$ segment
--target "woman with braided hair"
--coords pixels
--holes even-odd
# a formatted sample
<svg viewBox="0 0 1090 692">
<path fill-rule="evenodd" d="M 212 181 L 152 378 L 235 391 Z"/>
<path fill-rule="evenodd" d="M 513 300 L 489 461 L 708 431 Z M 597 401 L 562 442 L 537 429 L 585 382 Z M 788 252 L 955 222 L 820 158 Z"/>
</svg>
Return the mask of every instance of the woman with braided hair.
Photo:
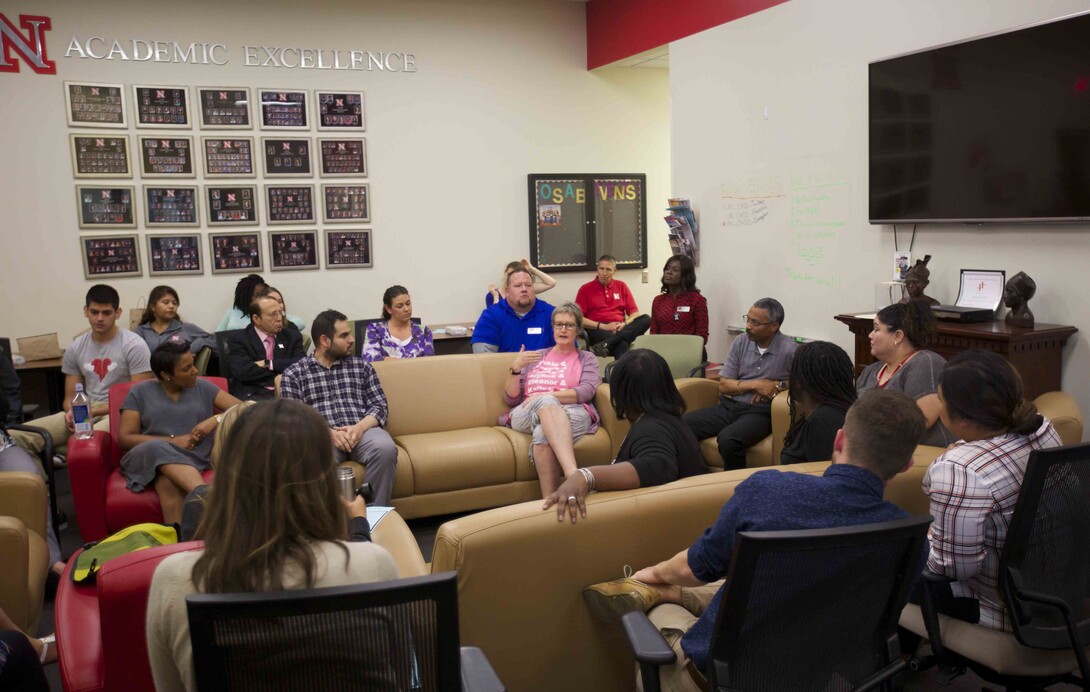
<svg viewBox="0 0 1090 692">
<path fill-rule="evenodd" d="M 832 458 L 833 444 L 838 430 L 842 428 L 847 410 L 858 399 L 853 380 L 854 372 L 852 362 L 844 350 L 831 342 L 817 341 L 804 344 L 797 350 L 790 369 L 789 382 L 790 409 L 792 424 L 785 436 L 781 459 L 783 465 L 815 461 L 824 461 Z"/>
</svg>

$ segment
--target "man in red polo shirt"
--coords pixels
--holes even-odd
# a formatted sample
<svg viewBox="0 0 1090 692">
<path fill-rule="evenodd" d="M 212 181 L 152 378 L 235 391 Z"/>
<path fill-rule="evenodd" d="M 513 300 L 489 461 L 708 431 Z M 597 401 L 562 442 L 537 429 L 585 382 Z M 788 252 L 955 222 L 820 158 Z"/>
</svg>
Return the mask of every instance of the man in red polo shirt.
<svg viewBox="0 0 1090 692">
<path fill-rule="evenodd" d="M 616 258 L 610 255 L 603 255 L 597 262 L 597 278 L 579 288 L 575 301 L 584 314 L 584 324 L 592 350 L 596 355 L 620 357 L 625 353 L 636 338 L 647 331 L 650 325 L 650 316 L 639 314 L 635 300 L 626 284 L 613 278 L 616 271 Z"/>
</svg>

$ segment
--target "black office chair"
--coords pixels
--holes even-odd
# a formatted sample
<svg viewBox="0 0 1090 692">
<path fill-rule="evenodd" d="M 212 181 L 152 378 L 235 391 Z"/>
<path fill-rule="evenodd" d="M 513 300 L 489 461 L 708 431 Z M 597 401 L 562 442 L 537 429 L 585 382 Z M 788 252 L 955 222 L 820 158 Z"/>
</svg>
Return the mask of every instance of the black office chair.
<svg viewBox="0 0 1090 692">
<path fill-rule="evenodd" d="M 363 350 L 363 345 L 366 341 L 366 331 L 368 326 L 373 323 L 388 321 L 384 318 L 372 318 L 370 319 L 360 319 L 354 320 L 354 336 L 356 345 L 355 350 L 356 355 L 362 354 Z M 420 318 L 416 317 L 412 317 L 411 322 L 418 325 L 422 323 Z"/>
<path fill-rule="evenodd" d="M 240 330 L 228 330 L 215 333 L 215 338 L 219 363 L 220 375 L 230 382 L 232 375 L 230 365 L 230 335 Z"/>
<path fill-rule="evenodd" d="M 905 668 L 898 648 L 897 619 L 923 564 L 930 515 L 867 525 L 831 529 L 738 533 L 711 643 L 707 672 L 708 690 L 864 690 L 884 684 Z M 658 667 L 675 661 L 674 653 L 644 612 L 632 612 L 621 618 L 640 667 L 645 692 L 659 691 Z"/>
<path fill-rule="evenodd" d="M 244 594 L 200 594 L 186 596 L 198 690 L 391 690 L 463 690 L 501 691 L 505 689 L 479 648 L 459 647 L 456 572 L 341 587 Z"/>
<path fill-rule="evenodd" d="M 5 359 L 7 367 L 4 368 L 5 372 L 5 378 L 10 378 L 10 382 L 6 381 L 3 383 L 4 389 L 13 388 L 17 390 L 20 385 L 19 377 L 14 369 L 10 338 L 0 338 L 0 357 Z M 18 408 L 15 412 L 18 418 L 18 423 L 24 423 L 32 418 L 39 408 L 39 404 L 23 404 L 20 399 Z"/>
<path fill-rule="evenodd" d="M 1090 480 L 1090 442 L 1031 452 L 999 563 L 1000 588 L 1014 634 L 964 622 L 937 613 L 935 591 L 946 578 L 926 572 L 920 587 L 920 606 L 906 606 L 901 625 L 928 637 L 933 655 L 912 660 L 913 669 L 923 669 L 935 663 L 942 664 L 949 676 L 968 667 L 985 680 L 1012 688 L 1038 688 L 1065 681 L 1090 688 Z"/>
</svg>

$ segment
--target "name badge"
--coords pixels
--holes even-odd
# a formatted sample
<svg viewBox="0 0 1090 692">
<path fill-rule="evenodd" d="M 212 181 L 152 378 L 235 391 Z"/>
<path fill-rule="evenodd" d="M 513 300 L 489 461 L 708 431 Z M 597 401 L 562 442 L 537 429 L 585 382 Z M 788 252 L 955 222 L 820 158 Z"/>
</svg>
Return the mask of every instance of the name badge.
<svg viewBox="0 0 1090 692">
<path fill-rule="evenodd" d="M 532 335 L 538 335 L 542 334 L 542 327 L 529 327 L 527 330 L 527 334 Z"/>
<path fill-rule="evenodd" d="M 615 300 L 620 300 L 620 296 L 619 293 L 615 293 L 614 292 L 613 297 Z"/>
<path fill-rule="evenodd" d="M 677 312 L 682 313 L 686 313 L 690 312 L 691 307 L 689 306 L 681 306 L 677 307 Z"/>
<path fill-rule="evenodd" d="M 278 348 L 283 349 L 284 347 L 284 345 L 282 344 L 278 344 Z"/>
</svg>

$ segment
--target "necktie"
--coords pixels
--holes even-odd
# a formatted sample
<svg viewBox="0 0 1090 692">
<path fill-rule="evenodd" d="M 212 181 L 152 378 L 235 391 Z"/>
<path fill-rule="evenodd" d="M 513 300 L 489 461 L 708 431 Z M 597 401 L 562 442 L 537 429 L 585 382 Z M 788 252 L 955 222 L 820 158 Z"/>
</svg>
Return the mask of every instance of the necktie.
<svg viewBox="0 0 1090 692">
<path fill-rule="evenodd" d="M 266 355 L 267 357 L 266 364 L 269 369 L 272 369 L 272 363 L 274 352 L 274 346 L 275 342 L 273 336 L 266 336 L 265 343 Z"/>
</svg>

